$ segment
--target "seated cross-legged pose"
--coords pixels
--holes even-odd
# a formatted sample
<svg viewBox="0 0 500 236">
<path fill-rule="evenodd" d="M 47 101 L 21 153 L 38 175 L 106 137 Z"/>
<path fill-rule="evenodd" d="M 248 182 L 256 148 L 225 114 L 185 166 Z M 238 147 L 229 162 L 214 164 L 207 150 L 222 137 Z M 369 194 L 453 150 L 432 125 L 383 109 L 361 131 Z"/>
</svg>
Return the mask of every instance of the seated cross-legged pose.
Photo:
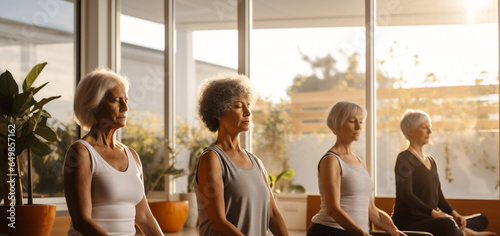
<svg viewBox="0 0 500 236">
<path fill-rule="evenodd" d="M 312 219 L 313 223 L 307 232 L 308 236 L 357 235 L 361 236 L 370 235 L 389 235 L 393 236 L 406 235 L 431 235 L 426 233 L 410 232 L 401 232 L 393 223 L 390 217 L 384 212 L 375 206 L 373 195 L 373 184 L 364 162 L 351 151 L 351 144 L 359 139 L 367 112 L 364 107 L 354 103 L 344 101 L 336 104 L 332 107 L 327 118 L 327 125 L 337 137 L 335 144 L 320 160 L 318 166 L 318 178 L 321 202 L 320 210 Z M 369 221 L 388 233 L 369 232 Z"/>
<path fill-rule="evenodd" d="M 489 220 L 483 215 L 479 214 L 465 217 L 459 214 L 446 200 L 442 192 L 436 163 L 433 157 L 428 154 L 423 152 L 423 146 L 429 143 L 431 132 L 431 120 L 429 115 L 422 111 L 408 110 L 404 115 L 400 125 L 401 130 L 409 143 L 408 149 L 400 153 L 397 158 L 395 166 L 396 186 L 396 196 L 394 210 L 392 217 L 394 222 L 400 229 L 407 230 L 419 230 L 429 232 L 437 236 L 485 235 L 496 235 L 495 233 L 489 232 L 479 232 L 486 229 Z"/>
<path fill-rule="evenodd" d="M 275 236 L 288 235 L 285 223 L 277 207 L 267 181 L 267 176 L 261 161 L 251 153 L 241 148 L 239 140 L 240 134 L 249 130 L 251 118 L 250 106 L 253 99 L 253 95 L 247 76 L 235 74 L 222 74 L 217 77 L 206 81 L 201 88 L 198 101 L 198 111 L 201 119 L 210 131 L 217 132 L 217 139 L 202 153 L 197 168 L 195 186 L 195 192 L 198 200 L 199 222 L 199 236 L 228 235 L 265 236 L 269 229 Z"/>
<path fill-rule="evenodd" d="M 160 228 L 150 210 L 145 196 L 142 177 L 142 167 L 138 154 L 131 148 L 119 142 L 115 138 L 116 131 L 126 125 L 128 105 L 128 98 L 127 94 L 129 83 L 125 78 L 107 69 L 97 69 L 84 77 L 79 83 L 76 90 L 74 102 L 75 119 L 81 127 L 90 132 L 70 146 L 66 154 L 64 164 L 64 191 L 69 213 L 71 217 L 71 224 L 68 235 L 72 236 L 89 235 L 93 236 L 106 235 L 117 235 L 134 236 L 136 232 L 135 225 L 146 235 L 163 235 Z"/>
</svg>

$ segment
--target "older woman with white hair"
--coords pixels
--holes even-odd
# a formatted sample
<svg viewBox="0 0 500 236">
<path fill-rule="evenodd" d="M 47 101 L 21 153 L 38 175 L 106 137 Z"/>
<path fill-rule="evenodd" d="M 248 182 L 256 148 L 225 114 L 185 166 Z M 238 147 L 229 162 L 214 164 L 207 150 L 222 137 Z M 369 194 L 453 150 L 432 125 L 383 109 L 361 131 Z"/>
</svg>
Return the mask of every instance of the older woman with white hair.
<svg viewBox="0 0 500 236">
<path fill-rule="evenodd" d="M 419 230 L 429 232 L 434 235 L 445 236 L 476 235 L 496 235 L 495 233 L 489 232 L 477 232 L 486 229 L 488 222 L 487 218 L 483 215 L 479 214 L 467 217 L 461 215 L 447 202 L 441 189 L 436 162 L 432 156 L 423 152 L 424 145 L 428 144 L 432 133 L 430 116 L 425 112 L 417 110 L 408 110 L 404 115 L 399 126 L 405 137 L 409 142 L 408 148 L 399 154 L 397 158 L 395 167 L 396 185 L 396 196 L 394 210 L 392 217 L 393 221 L 400 229 L 407 230 Z"/>
<path fill-rule="evenodd" d="M 307 236 L 326 235 L 427 235 L 429 234 L 414 232 L 405 234 L 398 229 L 387 214 L 375 206 L 373 195 L 373 183 L 364 162 L 352 152 L 351 145 L 358 140 L 363 129 L 363 125 L 367 112 L 364 107 L 352 102 L 342 101 L 332 107 L 327 118 L 327 124 L 337 138 L 335 143 L 320 160 L 318 166 L 318 178 L 321 202 L 320 210 L 312 219 L 313 223 L 307 232 Z M 369 221 L 386 232 L 382 233 L 369 232 Z"/>
<path fill-rule="evenodd" d="M 64 191 L 69 213 L 71 217 L 71 225 L 67 235 L 125 235 L 132 236 L 136 234 L 135 225 L 146 235 L 158 236 L 163 234 L 150 210 L 145 196 L 142 178 L 142 167 L 138 154 L 131 148 L 115 140 L 115 134 L 118 129 L 125 127 L 128 107 L 128 99 L 127 92 L 130 84 L 125 78 L 107 69 L 97 69 L 83 77 L 77 87 L 74 100 L 75 121 L 84 129 L 90 131 L 85 136 L 71 145 L 66 154 L 63 171 L 64 177 Z"/>
</svg>

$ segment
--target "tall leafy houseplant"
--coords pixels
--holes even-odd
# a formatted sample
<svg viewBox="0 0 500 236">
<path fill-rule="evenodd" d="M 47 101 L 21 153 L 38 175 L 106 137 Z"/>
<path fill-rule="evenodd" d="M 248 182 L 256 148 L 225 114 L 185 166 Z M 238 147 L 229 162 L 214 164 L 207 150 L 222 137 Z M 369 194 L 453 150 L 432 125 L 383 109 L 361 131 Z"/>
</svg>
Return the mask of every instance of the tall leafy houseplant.
<svg viewBox="0 0 500 236">
<path fill-rule="evenodd" d="M 42 99 L 38 102 L 33 96 L 48 84 L 48 82 L 38 87 L 33 87 L 33 84 L 47 63 L 41 63 L 32 68 L 24 80 L 22 86 L 22 92 L 20 92 L 17 84 L 12 75 L 8 70 L 0 75 L 0 148 L 2 155 L 2 159 L 4 179 L 4 204 L 8 206 L 16 205 L 23 205 L 22 196 L 23 198 L 18 157 L 27 149 L 28 167 L 27 173 L 28 177 L 28 205 L 33 204 L 32 188 L 31 183 L 31 152 L 39 156 L 44 156 L 52 152 L 48 143 L 58 141 L 58 136 L 47 124 L 47 120 L 52 116 L 42 107 L 47 103 L 61 96 L 54 96 Z"/>
</svg>

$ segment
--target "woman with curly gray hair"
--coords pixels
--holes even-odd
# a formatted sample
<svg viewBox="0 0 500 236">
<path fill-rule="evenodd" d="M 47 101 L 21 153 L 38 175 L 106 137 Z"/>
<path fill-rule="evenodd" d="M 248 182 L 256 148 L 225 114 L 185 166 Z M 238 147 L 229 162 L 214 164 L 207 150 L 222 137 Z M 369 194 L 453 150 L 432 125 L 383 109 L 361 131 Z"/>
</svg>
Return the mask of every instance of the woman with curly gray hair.
<svg viewBox="0 0 500 236">
<path fill-rule="evenodd" d="M 261 161 L 251 153 L 241 148 L 239 137 L 240 133 L 249 130 L 251 113 L 250 106 L 253 100 L 253 92 L 246 76 L 235 74 L 221 74 L 216 77 L 205 82 L 200 89 L 198 101 L 198 111 L 201 119 L 210 131 L 217 132 L 217 140 L 207 148 L 200 158 L 196 174 L 195 189 L 199 207 L 199 235 L 266 235 L 269 228 L 274 235 L 288 235 L 284 221 L 277 207 L 267 180 L 267 175 Z"/>
</svg>

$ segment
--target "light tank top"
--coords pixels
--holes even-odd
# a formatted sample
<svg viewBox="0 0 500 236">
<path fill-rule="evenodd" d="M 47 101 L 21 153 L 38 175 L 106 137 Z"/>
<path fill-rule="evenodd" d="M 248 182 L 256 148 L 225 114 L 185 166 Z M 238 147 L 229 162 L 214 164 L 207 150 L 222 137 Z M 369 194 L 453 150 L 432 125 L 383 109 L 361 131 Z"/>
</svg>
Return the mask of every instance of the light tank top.
<svg viewBox="0 0 500 236">
<path fill-rule="evenodd" d="M 105 161 L 90 144 L 83 140 L 76 140 L 87 148 L 90 154 L 92 165 L 92 220 L 110 235 L 135 236 L 135 213 L 136 215 L 135 207 L 142 199 L 144 192 L 144 188 L 140 176 L 139 168 L 135 159 L 128 147 L 124 147 L 128 161 L 128 166 L 125 172 L 118 171 Z M 75 230 L 72 223 L 67 235 L 72 236 L 80 236 L 82 234 Z"/>
<path fill-rule="evenodd" d="M 261 236 L 266 235 L 269 227 L 270 211 L 270 194 L 267 186 L 267 182 L 264 180 L 262 166 L 257 158 L 250 153 L 245 151 L 252 162 L 252 168 L 242 168 L 233 163 L 224 151 L 216 145 L 212 143 L 205 151 L 202 155 L 208 151 L 212 151 L 218 156 L 222 169 L 222 176 L 224 184 L 224 191 L 225 213 L 226 219 L 239 229 L 245 236 Z M 215 236 L 219 234 L 212 229 L 202 203 L 198 182 L 198 176 L 196 176 L 195 187 L 195 192 L 197 197 L 199 217 L 199 236 Z"/>
<path fill-rule="evenodd" d="M 368 212 L 370 199 L 373 189 L 373 184 L 370 176 L 360 161 L 359 165 L 351 165 L 346 163 L 335 153 L 329 151 L 320 161 L 325 157 L 329 155 L 333 155 L 338 159 L 341 170 L 341 189 L 340 206 L 353 220 L 359 227 L 367 233 L 369 230 L 369 216 Z M 327 214 L 326 207 L 322 185 L 319 175 L 319 163 L 318 165 L 318 175 L 321 205 L 320 206 L 320 211 L 312 218 L 312 222 L 343 230 L 346 230 L 336 222 L 332 217 Z"/>
</svg>

